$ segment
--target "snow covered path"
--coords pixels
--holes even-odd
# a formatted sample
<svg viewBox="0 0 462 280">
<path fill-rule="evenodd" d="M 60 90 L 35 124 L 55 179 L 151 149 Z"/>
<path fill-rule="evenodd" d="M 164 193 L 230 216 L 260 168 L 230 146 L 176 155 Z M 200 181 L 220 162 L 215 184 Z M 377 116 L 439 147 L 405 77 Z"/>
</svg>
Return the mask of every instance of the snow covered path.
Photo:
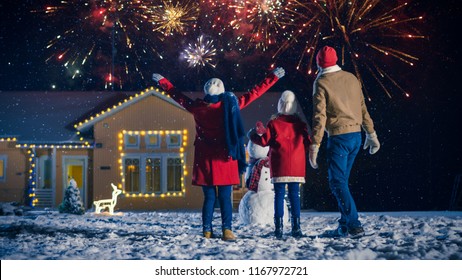
<svg viewBox="0 0 462 280">
<path fill-rule="evenodd" d="M 285 228 L 286 240 L 277 240 L 272 236 L 273 226 L 247 226 L 239 222 L 237 213 L 233 214 L 234 222 L 234 231 L 238 238 L 237 242 L 225 242 L 220 239 L 204 239 L 201 235 L 201 214 L 197 212 L 124 212 L 114 216 L 96 215 L 90 212 L 83 215 L 60 214 L 54 211 L 43 212 L 35 211 L 23 216 L 0 216 L 0 260 L 64 260 L 68 259 L 77 260 L 127 260 L 131 259 L 162 260 L 284 260 L 383 259 L 416 260 L 462 259 L 462 212 L 408 212 L 360 213 L 360 218 L 367 231 L 375 231 L 374 235 L 355 240 L 348 238 L 339 239 L 309 238 L 295 239 L 289 236 L 290 227 Z M 337 213 L 302 212 L 301 222 L 303 232 L 310 237 L 336 227 Z M 220 222 L 219 213 L 215 213 L 214 225 L 216 232 L 220 231 Z"/>
</svg>

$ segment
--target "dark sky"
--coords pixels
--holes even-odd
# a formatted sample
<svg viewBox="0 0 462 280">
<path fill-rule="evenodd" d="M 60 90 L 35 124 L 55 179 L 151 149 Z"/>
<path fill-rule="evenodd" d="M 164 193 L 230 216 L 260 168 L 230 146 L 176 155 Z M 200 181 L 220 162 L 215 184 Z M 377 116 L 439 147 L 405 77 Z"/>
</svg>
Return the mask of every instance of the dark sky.
<svg viewBox="0 0 462 280">
<path fill-rule="evenodd" d="M 359 155 L 351 177 L 352 192 L 357 199 L 360 211 L 391 210 L 441 210 L 448 209 L 455 176 L 462 173 L 462 102 L 459 78 L 461 72 L 459 68 L 460 44 L 456 43 L 456 34 L 460 34 L 460 22 L 461 10 L 459 0 L 412 1 L 412 13 L 424 15 L 425 21 L 418 29 L 429 38 L 414 45 L 404 47 L 413 49 L 419 59 L 415 67 L 391 63 L 385 66 L 399 80 L 401 85 L 412 94 L 411 98 L 404 98 L 400 93 L 388 98 L 375 83 L 373 79 L 364 77 L 372 100 L 367 104 L 383 148 L 373 157 L 362 150 Z M 0 91 L 90 90 L 105 91 L 102 73 L 104 64 L 92 62 L 92 68 L 76 79 L 59 63 L 45 61 L 51 54 L 45 47 L 50 38 L 57 35 L 72 19 L 48 18 L 31 11 L 54 1 L 21 1 L 7 0 L 0 3 L 0 45 L 2 49 L 0 56 Z M 178 57 L 178 49 L 186 45 L 198 32 L 186 36 L 166 39 L 161 49 L 165 59 L 161 61 L 147 55 L 142 57 L 139 67 L 143 80 L 137 74 L 125 81 L 123 89 L 115 88 L 115 90 L 137 91 L 152 85 L 150 78 L 152 72 L 160 72 L 171 79 L 176 85 L 184 90 L 200 90 L 203 83 L 212 76 L 222 77 L 228 90 L 243 91 L 251 87 L 269 71 L 272 61 L 269 55 L 254 53 L 240 57 L 239 67 L 231 51 L 219 56 L 220 60 L 216 69 L 199 70 L 188 68 Z M 274 87 L 276 91 L 289 88 L 295 92 L 309 120 L 311 115 L 311 89 L 313 78 L 295 70 L 293 57 L 288 53 L 276 62 L 287 70 L 287 75 Z M 305 208 L 335 209 L 335 204 L 326 184 L 327 177 L 322 146 L 320 154 L 320 170 L 308 170 L 308 179 L 304 192 Z M 202 31 L 213 32 L 202 26 Z M 103 51 L 101 60 L 107 59 Z M 346 70 L 351 70 L 350 65 L 345 65 Z M 218 37 L 214 44 L 221 44 Z"/>
</svg>

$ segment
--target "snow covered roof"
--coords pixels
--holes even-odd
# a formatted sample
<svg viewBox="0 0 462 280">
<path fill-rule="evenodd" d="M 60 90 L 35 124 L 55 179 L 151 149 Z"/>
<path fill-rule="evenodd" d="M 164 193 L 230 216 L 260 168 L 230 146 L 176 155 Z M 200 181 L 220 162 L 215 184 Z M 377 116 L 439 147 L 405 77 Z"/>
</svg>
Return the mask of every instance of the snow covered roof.
<svg viewBox="0 0 462 280">
<path fill-rule="evenodd" d="M 164 91 L 151 87 L 151 88 L 136 94 L 128 95 L 114 103 L 103 104 L 106 105 L 100 110 L 96 110 L 93 112 L 83 120 L 79 120 L 78 123 L 74 123 L 74 127 L 80 131 L 84 131 L 91 127 L 97 122 L 115 113 L 120 111 L 134 103 L 135 103 L 146 97 L 151 96 L 155 96 L 180 108 L 185 109 L 175 101 L 169 97 L 167 95 Z"/>
<path fill-rule="evenodd" d="M 0 137 L 9 137 L 13 136 L 17 138 L 18 143 L 61 143 L 78 142 L 77 132 L 73 126 L 76 121 L 103 106 L 123 99 L 130 95 L 129 93 L 87 92 L 59 92 L 55 91 L 35 92 L 30 92 L 22 91 L 20 92 L 0 92 Z"/>
<path fill-rule="evenodd" d="M 181 108 L 179 104 L 161 92 L 152 88 L 139 93 L 131 92 L 61 92 L 57 91 L 31 92 L 22 91 L 18 92 L 0 92 L 0 139 L 15 138 L 18 143 L 42 144 L 62 143 L 80 143 L 78 131 L 86 131 L 98 121 L 148 96 L 154 95 L 165 101 Z M 244 109 L 241 113 L 244 121 L 245 129 L 249 129 L 254 126 L 256 121 L 260 120 L 265 124 L 271 115 L 277 112 L 277 102 L 281 93 L 268 92 Z M 204 93 L 198 92 L 185 93 L 193 99 L 202 98 Z M 237 97 L 244 93 L 236 93 Z"/>
</svg>

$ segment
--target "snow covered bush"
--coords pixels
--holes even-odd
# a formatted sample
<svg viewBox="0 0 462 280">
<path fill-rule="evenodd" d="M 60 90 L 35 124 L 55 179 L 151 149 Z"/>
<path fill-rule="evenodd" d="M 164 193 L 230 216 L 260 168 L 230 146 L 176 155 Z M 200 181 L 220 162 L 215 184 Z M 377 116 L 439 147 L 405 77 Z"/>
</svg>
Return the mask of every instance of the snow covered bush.
<svg viewBox="0 0 462 280">
<path fill-rule="evenodd" d="M 63 201 L 59 206 L 59 212 L 62 213 L 68 213 L 73 214 L 82 215 L 85 213 L 85 209 L 83 205 L 83 203 L 80 196 L 80 192 L 74 179 L 71 179 L 70 183 L 66 190 L 65 189 L 65 193 Z"/>
</svg>

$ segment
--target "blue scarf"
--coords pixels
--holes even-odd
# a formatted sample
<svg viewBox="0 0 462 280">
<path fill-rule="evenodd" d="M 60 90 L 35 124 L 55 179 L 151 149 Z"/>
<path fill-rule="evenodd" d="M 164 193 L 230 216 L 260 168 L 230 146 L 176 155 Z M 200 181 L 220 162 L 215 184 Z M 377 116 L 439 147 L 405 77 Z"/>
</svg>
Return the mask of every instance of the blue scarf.
<svg viewBox="0 0 462 280">
<path fill-rule="evenodd" d="M 207 94 L 204 99 L 205 102 L 214 104 L 220 101 L 223 103 L 225 135 L 228 153 L 233 159 L 238 161 L 239 174 L 243 174 L 247 166 L 246 161 L 244 141 L 245 134 L 243 122 L 241 117 L 240 110 L 236 96 L 231 92 L 224 92 L 223 94 L 217 95 L 211 95 Z"/>
</svg>

